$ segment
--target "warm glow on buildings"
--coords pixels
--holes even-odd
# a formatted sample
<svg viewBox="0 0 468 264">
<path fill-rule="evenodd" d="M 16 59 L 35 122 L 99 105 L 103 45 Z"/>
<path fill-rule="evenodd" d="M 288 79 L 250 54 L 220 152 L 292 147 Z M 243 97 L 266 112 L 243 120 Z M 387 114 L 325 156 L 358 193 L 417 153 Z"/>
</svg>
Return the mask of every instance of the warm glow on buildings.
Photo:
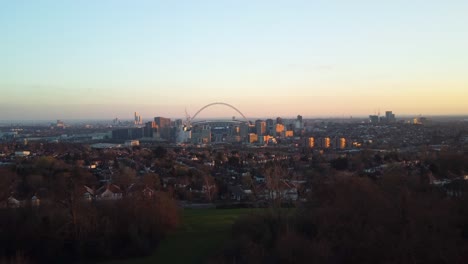
<svg viewBox="0 0 468 264">
<path fill-rule="evenodd" d="M 276 124 L 275 129 L 276 135 L 281 135 L 285 130 L 285 128 L 283 124 Z"/>
<path fill-rule="evenodd" d="M 269 135 L 265 135 L 267 136 L 263 136 L 264 140 L 264 142 L 268 142 L 271 140 L 269 139 L 274 139 L 274 137 Z"/>
<path fill-rule="evenodd" d="M 425 117 L 418 117 L 413 119 L 413 124 L 418 125 L 426 125 L 430 123 L 429 119 Z"/>
<path fill-rule="evenodd" d="M 254 143 L 258 141 L 258 137 L 257 134 L 253 133 L 249 133 L 248 138 L 248 142 L 250 143 Z"/>
<path fill-rule="evenodd" d="M 309 137 L 308 140 L 308 147 L 310 148 L 314 148 L 315 144 L 315 139 L 313 137 Z"/>
<path fill-rule="evenodd" d="M 285 137 L 293 137 L 294 136 L 294 132 L 291 130 L 287 130 L 285 133 Z"/>
<path fill-rule="evenodd" d="M 339 144 L 340 148 L 341 149 L 345 149 L 346 147 L 346 139 L 344 138 L 340 138 L 339 140 L 340 146 Z"/>
</svg>

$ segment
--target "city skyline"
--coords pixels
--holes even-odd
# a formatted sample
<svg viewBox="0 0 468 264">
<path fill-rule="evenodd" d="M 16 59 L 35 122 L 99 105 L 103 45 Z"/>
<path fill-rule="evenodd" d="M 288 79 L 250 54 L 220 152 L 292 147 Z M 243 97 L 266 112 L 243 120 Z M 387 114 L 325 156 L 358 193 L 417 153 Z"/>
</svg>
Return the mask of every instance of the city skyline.
<svg viewBox="0 0 468 264">
<path fill-rule="evenodd" d="M 461 1 L 440 2 L 436 1 L 393 1 L 387 4 L 364 0 L 357 3 L 341 3 L 337 1 L 294 1 L 286 3 L 271 1 L 242 1 L 234 3 L 211 1 L 169 3 L 156 1 L 140 1 L 136 4 L 123 1 L 105 1 L 80 3 L 49 1 L 21 2 L 4 2 L 0 11 L 0 32 L 2 36 L 0 71 L 0 120 L 130 118 L 135 110 L 144 118 L 155 116 L 184 117 L 186 108 L 190 115 L 210 102 L 221 101 L 234 105 L 250 117 L 296 116 L 317 117 L 366 116 L 391 109 L 398 115 L 468 115 L 468 52 L 465 48 L 468 43 L 466 31 L 468 3 Z M 206 118 L 238 116 L 235 112 L 223 107 L 214 107 L 203 112 Z"/>
</svg>

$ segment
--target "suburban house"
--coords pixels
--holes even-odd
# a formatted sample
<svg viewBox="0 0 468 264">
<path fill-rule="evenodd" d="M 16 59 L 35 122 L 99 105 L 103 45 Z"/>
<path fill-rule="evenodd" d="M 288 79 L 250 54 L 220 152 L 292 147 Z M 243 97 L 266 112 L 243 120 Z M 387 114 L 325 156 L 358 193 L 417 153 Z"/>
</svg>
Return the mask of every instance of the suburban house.
<svg viewBox="0 0 468 264">
<path fill-rule="evenodd" d="M 257 196 L 262 199 L 269 200 L 276 200 L 278 199 L 286 201 L 296 201 L 298 198 L 298 189 L 295 184 L 285 180 L 280 180 L 277 185 L 273 187 L 266 184 L 260 184 L 257 188 Z"/>
<path fill-rule="evenodd" d="M 232 200 L 239 201 L 244 201 L 248 200 L 252 198 L 252 191 L 248 189 L 244 189 L 242 186 L 238 185 L 236 186 L 230 186 L 228 187 L 228 191 L 230 195 L 230 199 Z"/>
<path fill-rule="evenodd" d="M 85 201 L 92 201 L 94 197 L 94 190 L 89 187 L 85 185 L 84 185 L 80 187 L 79 191 Z"/>
<path fill-rule="evenodd" d="M 138 197 L 151 198 L 155 196 L 156 192 L 155 190 L 151 188 L 146 185 L 139 183 L 135 183 L 131 185 L 130 185 L 128 189 L 127 190 L 127 195 L 130 197 Z"/>
<path fill-rule="evenodd" d="M 10 196 L 7 200 L 7 207 L 10 208 L 17 208 L 21 206 L 21 202 L 13 197 L 14 196 Z"/>
<path fill-rule="evenodd" d="M 99 200 L 115 200 L 122 199 L 123 195 L 123 191 L 117 185 L 108 183 L 97 190 L 96 191 L 96 199 Z"/>
</svg>

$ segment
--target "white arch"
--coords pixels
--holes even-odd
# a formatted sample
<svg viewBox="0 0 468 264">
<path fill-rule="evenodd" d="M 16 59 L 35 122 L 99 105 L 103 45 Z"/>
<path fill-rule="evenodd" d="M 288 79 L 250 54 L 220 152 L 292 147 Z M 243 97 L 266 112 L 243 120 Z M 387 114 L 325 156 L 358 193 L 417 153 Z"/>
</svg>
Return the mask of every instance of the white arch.
<svg viewBox="0 0 468 264">
<path fill-rule="evenodd" d="M 207 108 L 214 105 L 222 105 L 227 106 L 236 111 L 247 121 L 247 119 L 243 113 L 235 107 L 232 105 L 222 102 L 213 102 L 215 103 L 211 103 L 207 105 L 206 105 L 197 111 L 191 119 L 192 120 L 194 120 L 197 115 L 202 111 Z"/>
</svg>

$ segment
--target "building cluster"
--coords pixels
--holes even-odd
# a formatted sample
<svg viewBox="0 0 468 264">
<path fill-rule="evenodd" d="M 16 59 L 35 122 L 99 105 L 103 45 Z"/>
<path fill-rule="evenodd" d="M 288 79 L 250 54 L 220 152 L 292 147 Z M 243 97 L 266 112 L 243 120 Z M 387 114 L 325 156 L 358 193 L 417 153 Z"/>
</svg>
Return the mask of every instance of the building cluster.
<svg viewBox="0 0 468 264">
<path fill-rule="evenodd" d="M 413 124 L 418 125 L 429 125 L 431 124 L 431 120 L 425 117 L 419 116 L 420 117 L 415 117 L 412 121 Z"/>
<path fill-rule="evenodd" d="M 272 119 L 250 121 L 244 120 L 219 120 L 183 122 L 180 118 L 174 121 L 164 117 L 155 117 L 153 121 L 144 123 L 144 125 L 114 129 L 111 138 L 115 140 L 136 140 L 161 141 L 182 144 L 188 143 L 196 145 L 217 144 L 223 143 L 232 144 L 246 144 L 260 146 L 275 145 L 279 143 L 286 144 L 292 143 L 309 148 L 328 149 L 349 149 L 362 147 L 363 144 L 369 144 L 380 139 L 362 132 L 373 128 L 369 127 L 356 128 L 356 124 L 338 134 L 339 129 L 333 130 L 336 126 L 327 127 L 312 121 L 306 121 L 299 115 L 294 119 L 284 119 L 280 117 Z M 379 132 L 385 131 L 387 125 L 391 127 L 398 124 L 395 115 L 392 111 L 386 111 L 385 116 L 373 115 L 369 116 L 369 123 L 376 126 L 380 126 Z M 429 120 L 421 116 L 412 120 L 412 124 L 429 124 Z M 135 124 L 137 124 L 137 113 L 135 113 Z M 141 119 L 138 115 L 138 119 L 141 124 Z"/>
<path fill-rule="evenodd" d="M 385 123 L 394 123 L 396 122 L 396 118 L 394 113 L 391 111 L 386 111 L 385 114 L 385 116 L 373 115 L 369 115 L 370 123 L 374 124 Z"/>
<path fill-rule="evenodd" d="M 134 114 L 134 125 L 142 125 L 143 123 L 141 116 L 136 112 Z"/>
<path fill-rule="evenodd" d="M 241 121 L 239 120 L 199 121 L 193 122 L 188 125 L 180 119 L 173 121 L 169 118 L 161 117 L 155 117 L 153 121 L 144 123 L 144 126 L 119 128 L 112 131 L 112 139 L 121 140 L 128 140 L 143 139 L 169 142 L 174 143 L 208 144 L 213 143 L 230 143 L 271 144 L 275 144 L 278 139 L 289 138 L 302 135 L 304 130 L 304 124 L 302 116 L 298 115 L 296 120 L 284 120 L 279 117 L 275 120 L 271 119 L 263 120 L 257 120 L 253 122 L 245 120 Z M 141 118 L 137 123 L 137 117 L 135 112 L 135 125 L 141 123 Z"/>
<path fill-rule="evenodd" d="M 116 129 L 112 131 L 112 139 L 125 140 L 132 140 L 145 138 L 148 139 L 158 139 L 167 141 L 172 142 L 174 139 L 174 125 L 178 122 L 171 122 L 171 119 L 162 117 L 155 117 L 153 121 L 148 122 L 144 123 L 144 126 L 131 127 L 121 128 Z M 138 123 L 135 119 L 135 125 L 143 124 L 139 115 L 138 117 Z"/>
<path fill-rule="evenodd" d="M 185 129 L 182 121 L 158 117 L 140 127 L 112 129 L 112 135 L 123 140 L 97 139 L 89 138 L 87 142 L 68 141 L 73 136 L 63 137 L 59 143 L 49 141 L 49 135 L 58 131 L 45 128 L 4 128 L 0 137 L 0 166 L 31 165 L 40 157 L 52 157 L 65 163 L 80 166 L 96 177 L 98 183 L 83 189 L 83 198 L 95 200 L 116 199 L 128 196 L 134 191 L 150 193 L 154 190 L 172 190 L 181 201 L 243 201 L 260 202 L 280 196 L 291 201 L 299 200 L 307 195 L 308 172 L 326 171 L 332 166 L 377 178 L 386 171 L 402 169 L 414 174 L 429 175 L 430 183 L 451 186 L 444 175 L 435 173 L 433 179 L 429 172 L 430 164 L 421 164 L 421 157 L 436 157 L 447 151 L 468 154 L 468 122 L 435 124 L 428 126 L 410 124 L 403 122 L 372 124 L 364 121 L 344 123 L 334 120 L 304 120 L 300 116 L 290 120 L 277 119 L 257 120 L 253 122 L 230 121 L 204 122 L 193 123 L 191 129 Z M 11 202 L 24 201 L 35 203 L 47 201 L 47 193 L 38 188 L 26 194 L 12 196 Z M 194 144 L 176 144 L 177 128 L 191 134 Z M 277 176 L 277 184 L 271 187 L 271 176 L 266 168 L 277 163 L 282 170 Z M 147 186 L 141 182 L 149 174 L 157 174 L 161 187 Z M 119 175 L 128 172 L 122 168 L 131 168 L 131 174 L 136 176 L 129 182 L 119 181 Z M 137 139 L 144 136 L 166 138 L 166 141 L 146 141 Z M 453 179 L 460 179 L 468 173 L 462 171 L 454 176 L 447 175 Z M 343 165 L 333 162 L 344 158 L 348 161 Z M 206 138 L 202 145 L 196 138 Z M 207 144 L 224 141 L 228 144 Z M 39 130 L 48 136 L 41 138 Z M 125 142 L 125 144 L 111 144 L 117 141 Z M 87 130 L 78 127 L 77 132 Z M 40 139 L 35 140 L 29 134 Z M 237 144 L 226 142 L 242 142 Z"/>
</svg>

